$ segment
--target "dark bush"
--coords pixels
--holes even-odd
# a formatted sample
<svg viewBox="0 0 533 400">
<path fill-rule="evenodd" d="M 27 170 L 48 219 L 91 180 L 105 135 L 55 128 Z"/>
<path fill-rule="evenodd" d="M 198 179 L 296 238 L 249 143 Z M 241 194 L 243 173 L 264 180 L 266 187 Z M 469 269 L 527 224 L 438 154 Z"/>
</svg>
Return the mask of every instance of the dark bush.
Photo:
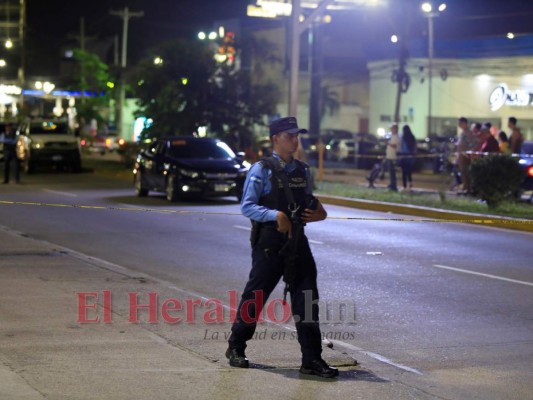
<svg viewBox="0 0 533 400">
<path fill-rule="evenodd" d="M 519 188 L 524 178 L 524 172 L 518 163 L 518 161 L 507 155 L 495 154 L 478 158 L 473 161 L 470 168 L 473 189 L 487 204 L 489 208 L 496 208 L 507 198 L 512 196 Z"/>
</svg>

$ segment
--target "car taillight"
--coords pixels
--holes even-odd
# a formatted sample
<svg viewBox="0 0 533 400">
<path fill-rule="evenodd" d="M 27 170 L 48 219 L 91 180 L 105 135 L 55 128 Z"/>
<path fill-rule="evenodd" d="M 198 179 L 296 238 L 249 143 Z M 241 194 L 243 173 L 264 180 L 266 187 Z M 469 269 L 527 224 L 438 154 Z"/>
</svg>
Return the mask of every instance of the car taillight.
<svg viewBox="0 0 533 400">
<path fill-rule="evenodd" d="M 528 166 L 527 173 L 529 177 L 533 177 L 533 165 L 529 167 Z"/>
</svg>

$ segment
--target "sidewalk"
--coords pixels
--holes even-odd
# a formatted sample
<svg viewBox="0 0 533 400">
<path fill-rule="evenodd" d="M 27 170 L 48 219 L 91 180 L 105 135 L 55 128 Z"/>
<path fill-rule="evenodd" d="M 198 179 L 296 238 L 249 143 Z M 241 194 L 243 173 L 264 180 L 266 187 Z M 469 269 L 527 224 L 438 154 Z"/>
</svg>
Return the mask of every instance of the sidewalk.
<svg viewBox="0 0 533 400">
<path fill-rule="evenodd" d="M 445 175 L 433 174 L 429 172 L 418 172 L 413 174 L 413 192 L 434 192 L 443 191 L 456 194 L 449 189 L 452 182 L 451 176 Z M 353 184 L 364 187 L 368 187 L 368 182 L 366 179 L 370 172 L 369 170 L 350 168 L 328 168 L 324 170 L 324 180 L 327 181 Z M 387 173 L 384 180 L 377 179 L 373 184 L 378 188 L 386 188 L 389 183 L 389 174 Z M 397 170 L 397 178 L 398 188 L 402 189 L 401 173 Z"/>
<path fill-rule="evenodd" d="M 440 209 L 404 204 L 341 197 L 318 193 L 317 194 L 324 203 L 382 212 L 391 212 L 403 215 L 408 215 L 435 220 L 459 221 L 463 223 L 481 224 L 485 226 L 489 226 L 526 232 L 533 232 L 533 222 L 507 217 L 496 216 L 488 214 L 478 214 Z M 436 194 L 443 190 L 446 196 L 457 196 L 456 192 L 450 190 L 451 177 L 426 173 L 413 173 L 413 193 L 431 193 Z M 330 168 L 324 170 L 323 181 L 338 182 L 363 187 L 368 187 L 367 178 L 369 171 L 357 169 L 342 169 Z M 389 182 L 388 174 L 384 180 L 377 180 L 374 184 L 377 190 L 385 190 Z"/>
<path fill-rule="evenodd" d="M 339 380 L 330 381 L 311 377 L 301 377 L 298 371 L 300 358 L 299 347 L 295 340 L 258 339 L 258 343 L 252 343 L 248 353 L 252 361 L 259 363 L 246 370 L 230 368 L 223 355 L 226 348 L 226 339 L 213 337 L 215 331 L 229 331 L 229 324 L 207 325 L 202 321 L 192 324 L 147 323 L 148 309 L 140 312 L 141 323 L 129 322 L 127 294 L 133 292 L 140 293 L 146 301 L 149 292 L 158 293 L 162 298 L 181 297 L 192 294 L 174 285 L 119 266 L 40 241 L 21 236 L 5 227 L 0 228 L 0 399 L 115 399 L 259 399 L 286 398 L 298 399 L 317 398 L 383 399 L 434 398 L 413 386 L 400 384 L 396 380 L 406 372 L 378 362 L 358 351 L 324 349 L 324 358 L 341 369 Z M 105 289 L 112 293 L 112 323 L 79 323 L 78 292 L 94 292 L 100 294 L 98 310 L 87 308 L 88 318 L 102 317 L 102 294 Z M 283 326 L 268 324 L 257 332 L 284 332 Z M 364 368 L 354 366 L 354 356 L 363 364 Z"/>
</svg>

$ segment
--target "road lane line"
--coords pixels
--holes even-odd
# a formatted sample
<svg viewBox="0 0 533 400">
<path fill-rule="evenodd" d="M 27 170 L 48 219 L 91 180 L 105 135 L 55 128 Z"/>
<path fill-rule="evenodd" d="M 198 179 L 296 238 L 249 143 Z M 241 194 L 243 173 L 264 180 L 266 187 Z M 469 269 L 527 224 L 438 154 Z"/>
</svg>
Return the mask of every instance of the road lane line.
<svg viewBox="0 0 533 400">
<path fill-rule="evenodd" d="M 486 277 L 488 278 L 500 280 L 509 282 L 516 283 L 529 286 L 533 286 L 533 283 L 531 282 L 517 280 L 503 277 L 490 274 L 481 273 L 468 270 L 461 269 L 442 265 L 433 265 L 433 267 L 464 273 L 469 274 Z"/>
<path fill-rule="evenodd" d="M 396 363 L 389 359 L 379 354 L 373 352 L 367 351 L 363 349 L 345 342 L 329 339 L 334 345 L 350 350 L 363 353 L 368 356 L 384 363 L 406 371 L 419 375 L 423 375 L 423 373 L 416 369 L 411 367 L 406 366 L 402 364 Z"/>
<path fill-rule="evenodd" d="M 128 277 L 137 279 L 141 277 L 164 286 L 168 289 L 187 295 L 192 298 L 198 298 L 208 302 L 210 298 L 195 292 L 181 288 L 170 282 L 147 274 L 139 271 L 134 271 L 121 265 L 110 262 L 100 258 L 91 256 L 63 246 L 55 244 L 46 240 L 30 237 L 21 232 L 0 224 L 0 230 L 10 234 L 50 246 L 64 251 L 70 256 L 98 268 L 116 273 Z M 328 340 L 337 346 L 363 353 L 369 357 L 381 362 L 406 371 L 417 374 L 422 375 L 421 372 L 415 369 L 401 364 L 395 363 L 383 356 L 374 352 L 370 352 L 345 342 L 334 340 Z M 294 326 L 274 322 L 265 317 L 264 321 L 292 332 L 297 332 Z M 208 357 L 188 348 L 185 348 L 190 352 L 205 359 L 211 360 Z M 153 338 L 161 343 L 165 342 L 170 344 L 165 338 L 153 332 L 154 335 L 159 337 L 159 339 Z M 222 303 L 223 310 L 231 311 L 232 309 L 229 305 Z"/>
<path fill-rule="evenodd" d="M 73 197 L 78 197 L 78 195 L 76 194 L 71 193 L 67 192 L 59 191 L 48 189 L 43 189 L 43 191 L 50 193 L 64 195 L 64 196 Z"/>
<path fill-rule="evenodd" d="M 251 229 L 252 228 L 239 225 L 234 225 L 233 227 L 237 229 L 248 231 L 251 231 Z M 309 239 L 308 238 L 308 242 L 313 244 L 322 245 L 325 243 L 320 241 Z"/>
</svg>

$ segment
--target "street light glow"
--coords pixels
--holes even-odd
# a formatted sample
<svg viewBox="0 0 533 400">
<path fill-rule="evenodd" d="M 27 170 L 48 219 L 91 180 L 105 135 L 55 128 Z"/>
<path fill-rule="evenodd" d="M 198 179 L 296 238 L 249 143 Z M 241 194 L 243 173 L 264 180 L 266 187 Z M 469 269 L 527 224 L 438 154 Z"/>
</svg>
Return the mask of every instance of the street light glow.
<svg viewBox="0 0 533 400">
<path fill-rule="evenodd" d="M 205 32 L 199 32 L 198 34 L 198 38 L 201 40 L 205 40 L 206 39 L 206 35 Z"/>
<path fill-rule="evenodd" d="M 154 62 L 155 65 L 159 65 L 163 64 L 163 59 L 161 57 L 157 56 L 158 57 L 155 57 L 153 62 Z"/>
<path fill-rule="evenodd" d="M 510 39 L 514 39 L 515 37 L 514 33 L 510 32 L 508 33 L 507 34 L 507 38 Z"/>
<path fill-rule="evenodd" d="M 55 84 L 47 81 L 43 83 L 43 91 L 47 94 L 51 93 L 54 88 L 55 88 Z"/>
<path fill-rule="evenodd" d="M 428 14 L 431 14 L 433 11 L 433 7 L 431 3 L 430 2 L 426 2 L 421 5 L 421 7 L 422 11 Z M 445 3 L 441 3 L 438 7 L 438 12 L 442 12 L 446 10 L 447 6 Z"/>
<path fill-rule="evenodd" d="M 391 40 L 392 43 L 397 43 L 398 41 L 398 36 L 396 35 L 392 35 L 390 40 Z"/>
<path fill-rule="evenodd" d="M 208 37 L 210 41 L 211 40 L 215 40 L 217 37 L 217 33 L 215 32 L 210 32 Z"/>
<path fill-rule="evenodd" d="M 13 43 L 11 39 L 8 38 L 5 43 L 5 47 L 8 49 L 11 49 L 13 47 Z"/>
<path fill-rule="evenodd" d="M 4 59 L 0 59 L 0 67 L 5 67 L 7 64 L 5 60 Z"/>
</svg>

